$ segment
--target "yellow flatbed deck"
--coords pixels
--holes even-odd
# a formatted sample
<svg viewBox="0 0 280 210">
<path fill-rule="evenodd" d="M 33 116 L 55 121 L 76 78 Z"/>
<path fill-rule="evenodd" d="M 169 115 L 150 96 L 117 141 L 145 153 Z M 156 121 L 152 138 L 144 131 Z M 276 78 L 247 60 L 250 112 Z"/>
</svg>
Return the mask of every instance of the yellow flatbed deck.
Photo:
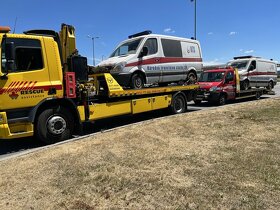
<svg viewBox="0 0 280 210">
<path fill-rule="evenodd" d="M 190 90 L 194 90 L 199 88 L 199 85 L 195 84 L 187 85 L 179 85 L 171 86 L 173 85 L 162 87 L 157 87 L 138 89 L 123 89 L 117 82 L 113 77 L 112 75 L 108 73 L 103 73 L 105 74 L 98 74 L 90 75 L 91 78 L 95 79 L 96 82 L 98 77 L 104 76 L 106 82 L 108 87 L 108 96 L 111 98 L 117 97 L 132 96 L 149 95 L 153 94 L 168 93 Z"/>
</svg>

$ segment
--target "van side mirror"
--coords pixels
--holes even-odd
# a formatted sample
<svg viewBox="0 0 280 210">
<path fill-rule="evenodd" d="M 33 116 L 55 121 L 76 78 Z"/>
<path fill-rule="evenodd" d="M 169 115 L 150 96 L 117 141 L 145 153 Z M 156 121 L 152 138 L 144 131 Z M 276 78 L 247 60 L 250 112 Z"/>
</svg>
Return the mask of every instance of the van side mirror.
<svg viewBox="0 0 280 210">
<path fill-rule="evenodd" d="M 5 70 L 7 74 L 8 70 L 12 70 L 14 69 L 15 57 L 15 47 L 14 42 L 7 42 L 5 46 L 5 57 L 6 61 Z"/>
<path fill-rule="evenodd" d="M 148 55 L 148 47 L 144 46 L 141 51 L 138 57 L 139 58 L 141 58 L 147 55 Z"/>
</svg>

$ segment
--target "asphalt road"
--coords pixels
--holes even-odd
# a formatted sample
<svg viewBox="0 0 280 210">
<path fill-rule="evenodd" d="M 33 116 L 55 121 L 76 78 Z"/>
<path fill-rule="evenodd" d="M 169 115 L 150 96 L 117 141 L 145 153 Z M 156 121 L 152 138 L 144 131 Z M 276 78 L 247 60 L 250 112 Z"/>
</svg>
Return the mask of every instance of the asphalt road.
<svg viewBox="0 0 280 210">
<path fill-rule="evenodd" d="M 168 110 L 164 109 L 166 110 L 161 110 L 152 112 L 129 116 L 124 116 L 111 118 L 108 120 L 100 120 L 94 123 L 86 125 L 85 134 L 86 135 L 92 134 L 123 126 L 130 125 L 128 124 L 136 123 L 158 118 L 164 117 L 170 115 Z M 28 152 L 44 148 L 47 146 L 39 142 L 33 138 L 21 138 L 23 139 L 5 140 L 0 140 L 0 160 L 8 158 L 12 156 L 28 153 Z M 188 104 L 188 112 L 198 111 L 213 108 L 217 107 L 208 103 L 204 102 L 199 105 L 196 105 L 192 102 Z M 280 84 L 274 87 L 275 95 L 265 95 L 260 98 L 262 99 L 276 97 L 280 97 Z M 231 104 L 240 103 L 244 103 L 250 101 L 250 99 L 245 99 L 247 100 L 242 100 L 231 102 Z"/>
</svg>

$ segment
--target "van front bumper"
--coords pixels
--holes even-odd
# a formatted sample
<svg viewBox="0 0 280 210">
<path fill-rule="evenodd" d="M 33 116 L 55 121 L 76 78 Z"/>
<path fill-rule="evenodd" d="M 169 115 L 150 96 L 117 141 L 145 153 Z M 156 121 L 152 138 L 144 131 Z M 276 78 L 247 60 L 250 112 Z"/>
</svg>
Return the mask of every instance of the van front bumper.
<svg viewBox="0 0 280 210">
<path fill-rule="evenodd" d="M 14 123 L 10 125 L 8 123 L 6 112 L 0 112 L 0 139 L 11 139 L 20 138 L 24 137 L 33 136 L 33 124 L 31 123 L 26 122 L 26 123 L 21 122 L 19 123 Z"/>
<path fill-rule="evenodd" d="M 196 96 L 196 100 L 205 101 L 211 102 L 215 102 L 219 100 L 220 94 L 219 92 L 199 92 Z"/>
</svg>

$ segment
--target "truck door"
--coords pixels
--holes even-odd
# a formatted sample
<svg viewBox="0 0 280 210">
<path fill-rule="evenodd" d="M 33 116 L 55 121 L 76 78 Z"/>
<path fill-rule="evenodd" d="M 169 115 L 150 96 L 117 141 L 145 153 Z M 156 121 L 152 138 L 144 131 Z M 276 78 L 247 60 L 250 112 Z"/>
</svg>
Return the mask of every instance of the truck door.
<svg viewBox="0 0 280 210">
<path fill-rule="evenodd" d="M 226 91 L 227 95 L 227 99 L 230 100 L 235 98 L 235 87 L 236 89 L 234 79 L 234 73 L 233 71 L 229 71 L 225 76 L 224 89 Z"/>
<path fill-rule="evenodd" d="M 42 41 L 42 37 L 32 37 L 22 36 L 22 38 L 8 33 L 7 38 L 2 40 L 1 66 L 2 75 L 4 72 L 7 76 L 2 77 L 0 81 L 0 109 L 21 109 L 23 113 L 24 110 L 35 106 L 41 101 L 48 96 L 48 90 L 51 85 L 50 82 L 48 68 L 44 51 L 44 46 Z M 13 43 L 12 51 L 14 55 L 13 65 L 9 65 L 9 69 L 5 69 L 7 60 L 6 59 L 5 49 L 8 43 Z"/>
</svg>

